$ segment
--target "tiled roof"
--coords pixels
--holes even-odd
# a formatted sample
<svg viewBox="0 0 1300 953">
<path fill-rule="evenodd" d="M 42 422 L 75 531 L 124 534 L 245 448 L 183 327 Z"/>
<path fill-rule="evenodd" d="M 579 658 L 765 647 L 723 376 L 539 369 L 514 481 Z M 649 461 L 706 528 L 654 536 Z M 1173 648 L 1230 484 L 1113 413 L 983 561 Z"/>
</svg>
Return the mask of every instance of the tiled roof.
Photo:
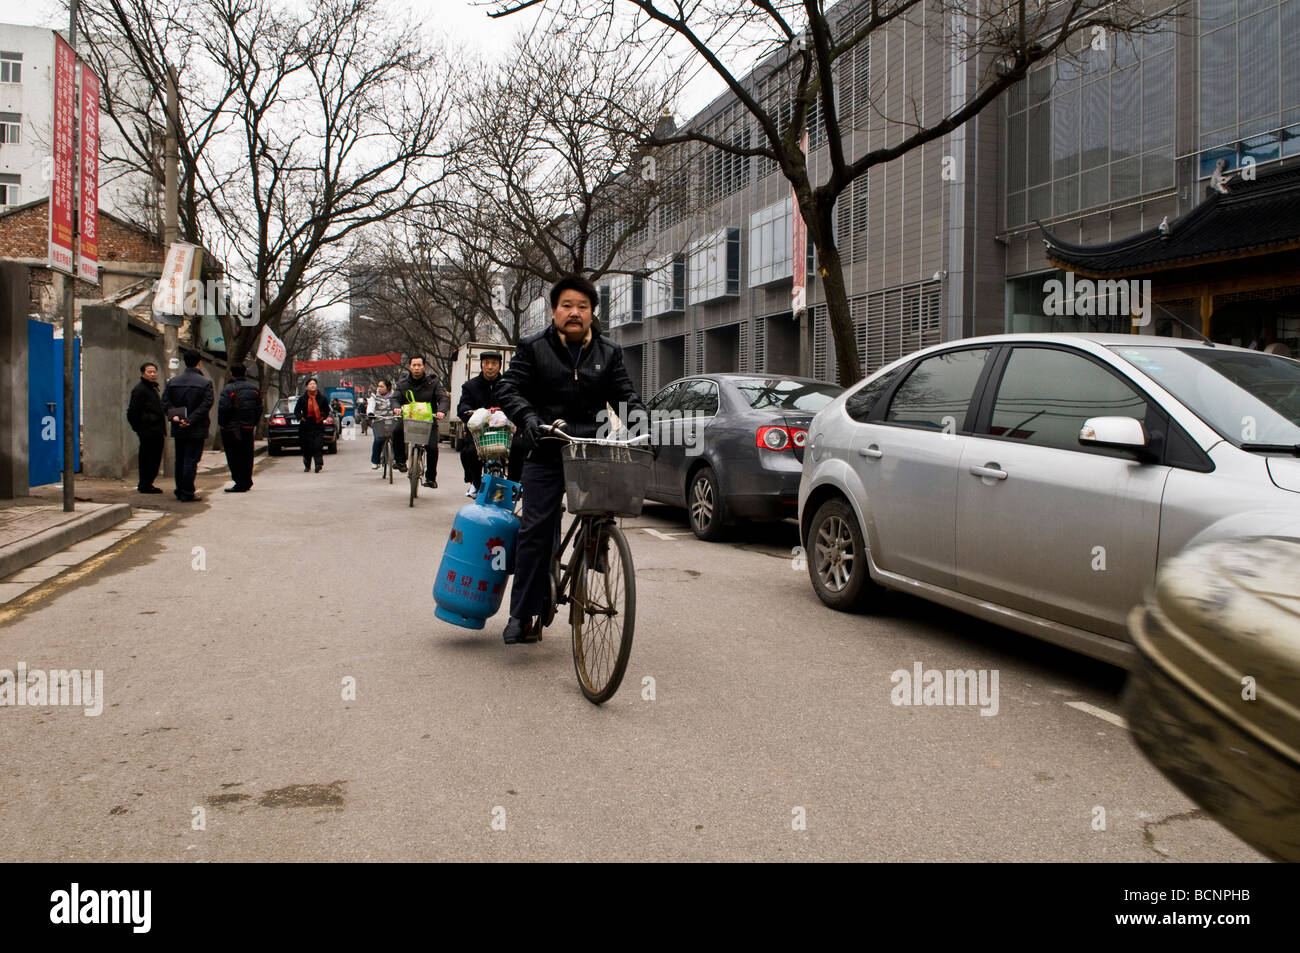
<svg viewBox="0 0 1300 953">
<path fill-rule="evenodd" d="M 1199 260 L 1260 254 L 1300 246 L 1300 163 L 1259 171 L 1253 181 L 1246 181 L 1234 172 L 1226 194 L 1211 190 L 1209 197 L 1184 216 L 1169 222 L 1164 233 L 1159 226 L 1119 241 L 1089 246 L 1066 242 L 1040 224 L 1050 261 L 1064 268 L 1092 275 L 1131 275 L 1193 264 Z"/>
</svg>

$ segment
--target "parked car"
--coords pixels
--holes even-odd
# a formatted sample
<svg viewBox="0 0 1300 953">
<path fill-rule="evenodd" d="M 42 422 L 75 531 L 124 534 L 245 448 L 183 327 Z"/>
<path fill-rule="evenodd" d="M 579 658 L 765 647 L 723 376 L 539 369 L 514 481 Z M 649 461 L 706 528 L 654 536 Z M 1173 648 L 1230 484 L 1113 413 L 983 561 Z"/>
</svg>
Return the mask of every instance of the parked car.
<svg viewBox="0 0 1300 953">
<path fill-rule="evenodd" d="M 277 456 L 287 447 L 299 447 L 299 420 L 293 414 L 299 398 L 295 396 L 281 399 L 270 412 L 266 414 L 268 441 L 267 451 L 270 456 Z M 326 452 L 336 453 L 338 428 L 333 413 L 324 420 L 324 448 Z"/>
<path fill-rule="evenodd" d="M 728 523 L 740 519 L 758 521 L 795 517 L 807 427 L 814 414 L 843 391 L 840 386 L 805 378 L 736 374 L 707 374 L 675 380 L 647 401 L 653 442 L 658 449 L 646 498 L 686 508 L 691 529 L 702 540 L 718 540 Z"/>
<path fill-rule="evenodd" d="M 921 351 L 878 371 L 824 408 L 811 423 L 799 494 L 800 529 L 813 588 L 826 605 L 842 610 L 873 602 L 881 586 L 914 594 L 1125 667 L 1135 657 L 1125 629 L 1126 615 L 1153 582 L 1158 566 L 1190 545 L 1239 536 L 1300 537 L 1300 361 L 1243 349 L 1147 335 L 1013 334 L 960 340 Z"/>
</svg>

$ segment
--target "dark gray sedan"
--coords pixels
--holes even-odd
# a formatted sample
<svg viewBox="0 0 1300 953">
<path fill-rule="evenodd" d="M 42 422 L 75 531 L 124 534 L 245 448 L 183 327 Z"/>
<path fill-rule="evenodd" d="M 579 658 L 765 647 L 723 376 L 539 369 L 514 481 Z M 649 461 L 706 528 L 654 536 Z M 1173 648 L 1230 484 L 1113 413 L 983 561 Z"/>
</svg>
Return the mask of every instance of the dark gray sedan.
<svg viewBox="0 0 1300 953">
<path fill-rule="evenodd" d="M 728 522 L 776 520 L 795 516 L 807 428 L 813 416 L 843 391 L 839 386 L 805 378 L 733 374 L 700 374 L 672 382 L 647 401 L 653 443 L 659 450 L 645 498 L 687 508 L 691 528 L 701 540 L 718 540 Z"/>
</svg>

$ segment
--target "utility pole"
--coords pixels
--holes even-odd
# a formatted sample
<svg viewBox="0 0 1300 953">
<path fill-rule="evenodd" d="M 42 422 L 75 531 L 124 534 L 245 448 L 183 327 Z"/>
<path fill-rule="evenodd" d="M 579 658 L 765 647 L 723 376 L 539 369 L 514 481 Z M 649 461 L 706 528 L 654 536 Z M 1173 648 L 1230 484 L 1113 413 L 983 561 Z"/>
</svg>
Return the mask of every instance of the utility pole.
<svg viewBox="0 0 1300 953">
<path fill-rule="evenodd" d="M 178 207 L 179 174 L 178 169 L 178 78 L 175 68 L 169 64 L 167 68 L 167 124 L 165 140 L 164 173 L 164 229 L 163 233 L 164 259 L 171 246 L 179 238 Z M 169 379 L 179 369 L 179 328 L 166 323 L 163 328 L 164 338 L 164 361 Z M 163 458 L 163 471 L 165 475 L 173 475 L 173 456 L 170 445 L 171 437 L 167 435 Z"/>
<path fill-rule="evenodd" d="M 73 512 L 75 508 L 75 475 L 76 455 L 80 420 L 75 403 L 76 383 L 74 298 L 76 279 L 76 259 L 74 256 L 74 272 L 63 279 L 63 403 L 64 409 L 62 495 L 64 512 Z M 77 130 L 80 123 L 79 110 L 76 105 L 75 61 L 78 0 L 71 0 L 68 40 L 74 55 L 73 114 L 72 142 L 78 143 Z M 73 145 L 74 183 L 71 193 L 72 209 L 72 248 L 76 250 L 78 223 L 78 190 L 77 158 L 79 150 Z"/>
</svg>

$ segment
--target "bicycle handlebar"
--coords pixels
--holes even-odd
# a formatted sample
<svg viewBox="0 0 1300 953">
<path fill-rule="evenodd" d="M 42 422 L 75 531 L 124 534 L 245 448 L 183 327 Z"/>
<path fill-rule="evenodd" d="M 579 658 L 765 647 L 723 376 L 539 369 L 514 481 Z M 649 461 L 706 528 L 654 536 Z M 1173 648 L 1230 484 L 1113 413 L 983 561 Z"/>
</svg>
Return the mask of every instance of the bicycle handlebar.
<svg viewBox="0 0 1300 953">
<path fill-rule="evenodd" d="M 629 447 L 648 445 L 651 441 L 650 434 L 644 434 L 625 440 L 620 440 L 605 438 L 582 438 L 573 436 L 565 432 L 562 426 L 563 421 L 557 421 L 556 424 L 543 424 L 540 428 L 544 435 L 544 439 L 560 439 L 573 444 L 578 444 Z"/>
</svg>

